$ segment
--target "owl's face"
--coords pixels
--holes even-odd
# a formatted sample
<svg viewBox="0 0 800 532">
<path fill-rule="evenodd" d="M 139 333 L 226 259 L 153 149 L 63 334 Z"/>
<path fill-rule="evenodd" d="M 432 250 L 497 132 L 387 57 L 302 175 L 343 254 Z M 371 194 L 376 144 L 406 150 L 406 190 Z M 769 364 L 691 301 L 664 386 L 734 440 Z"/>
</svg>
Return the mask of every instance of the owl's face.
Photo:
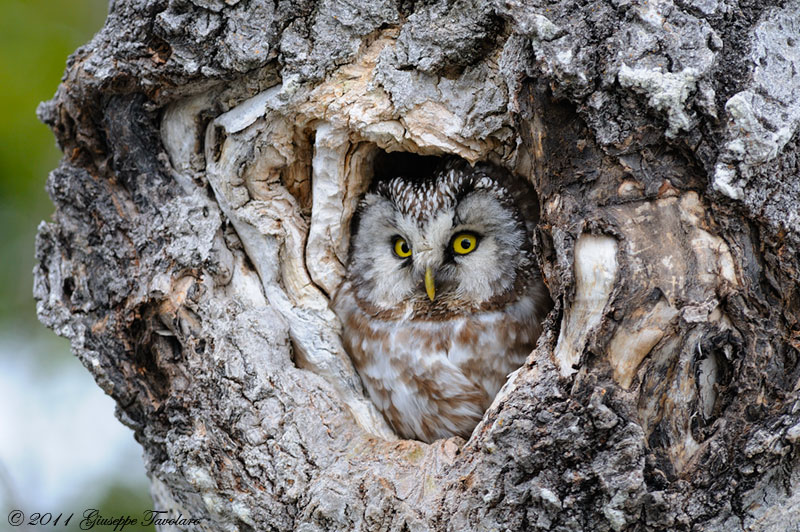
<svg viewBox="0 0 800 532">
<path fill-rule="evenodd" d="M 430 315 L 440 311 L 489 309 L 517 288 L 521 277 L 533 267 L 529 230 L 510 189 L 514 184 L 510 175 L 493 168 L 473 169 L 463 162 L 451 162 L 429 180 L 399 177 L 379 184 L 376 189 L 365 196 L 359 208 L 359 221 L 352 238 L 348 274 L 354 286 L 357 299 L 379 311 L 400 309 L 413 315 Z"/>
</svg>

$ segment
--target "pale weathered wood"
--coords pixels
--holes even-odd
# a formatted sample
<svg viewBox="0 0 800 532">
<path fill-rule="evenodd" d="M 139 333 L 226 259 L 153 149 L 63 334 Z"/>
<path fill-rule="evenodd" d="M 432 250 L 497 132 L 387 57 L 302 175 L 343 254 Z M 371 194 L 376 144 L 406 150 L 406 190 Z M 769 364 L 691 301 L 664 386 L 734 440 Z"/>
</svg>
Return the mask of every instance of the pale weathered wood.
<svg viewBox="0 0 800 532">
<path fill-rule="evenodd" d="M 114 0 L 104 30 L 72 56 L 55 98 L 39 107 L 40 117 L 53 128 L 65 157 L 47 182 L 56 210 L 53 221 L 39 227 L 34 291 L 41 321 L 72 341 L 73 351 L 118 404 L 118 415 L 142 444 L 156 504 L 202 520 L 197 530 L 794 530 L 799 528 L 800 364 L 800 164 L 797 158 L 800 88 L 800 8 L 796 5 L 707 0 L 560 3 L 468 1 L 392 2 L 221 0 Z M 528 177 L 537 189 L 541 221 L 535 245 L 554 305 L 537 348 L 511 377 L 468 442 L 455 438 L 430 444 L 398 440 L 366 397 L 340 341 L 340 324 L 327 305 L 344 272 L 351 217 L 382 153 L 400 151 L 492 161 Z"/>
</svg>

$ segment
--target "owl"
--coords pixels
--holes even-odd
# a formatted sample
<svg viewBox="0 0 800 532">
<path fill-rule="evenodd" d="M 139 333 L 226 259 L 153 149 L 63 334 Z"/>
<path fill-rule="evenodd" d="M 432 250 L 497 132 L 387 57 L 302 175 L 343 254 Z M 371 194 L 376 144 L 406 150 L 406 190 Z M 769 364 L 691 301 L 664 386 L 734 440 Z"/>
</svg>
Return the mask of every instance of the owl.
<svg viewBox="0 0 800 532">
<path fill-rule="evenodd" d="M 537 221 L 532 190 L 527 182 L 485 162 L 472 167 L 461 159 L 448 159 L 429 176 L 403 175 L 378 181 L 363 198 L 354 217 L 345 279 L 334 295 L 333 308 L 343 324 L 343 342 L 373 402 L 400 436 L 428 442 L 455 435 L 468 438 L 510 373 L 522 365 L 539 336 L 542 318 L 552 306 L 533 255 L 532 234 Z"/>
</svg>

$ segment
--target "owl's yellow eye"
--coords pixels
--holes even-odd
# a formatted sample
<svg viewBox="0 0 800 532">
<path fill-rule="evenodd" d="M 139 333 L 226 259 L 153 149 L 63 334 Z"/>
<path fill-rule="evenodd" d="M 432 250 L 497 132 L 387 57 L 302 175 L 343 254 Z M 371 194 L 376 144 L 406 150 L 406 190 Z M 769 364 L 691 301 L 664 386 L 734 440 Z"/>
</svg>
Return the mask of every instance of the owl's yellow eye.
<svg viewBox="0 0 800 532">
<path fill-rule="evenodd" d="M 397 256 L 401 258 L 406 258 L 412 255 L 412 251 L 411 248 L 404 238 L 398 237 L 394 243 L 394 251 Z"/>
<path fill-rule="evenodd" d="M 470 253 L 476 249 L 478 242 L 477 235 L 467 232 L 462 232 L 455 236 L 452 243 L 453 249 L 456 254 L 464 255 Z"/>
</svg>

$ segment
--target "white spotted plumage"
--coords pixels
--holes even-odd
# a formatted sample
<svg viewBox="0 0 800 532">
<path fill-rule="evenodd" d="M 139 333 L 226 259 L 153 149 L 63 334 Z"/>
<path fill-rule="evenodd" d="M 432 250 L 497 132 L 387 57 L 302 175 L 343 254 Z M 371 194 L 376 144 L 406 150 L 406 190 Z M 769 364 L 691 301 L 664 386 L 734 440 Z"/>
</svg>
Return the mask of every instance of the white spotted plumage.
<svg viewBox="0 0 800 532">
<path fill-rule="evenodd" d="M 343 324 L 343 340 L 371 398 L 400 436 L 428 441 L 455 435 L 468 437 L 510 372 L 520 366 L 533 347 L 540 330 L 540 321 L 551 305 L 533 258 L 532 233 L 536 221 L 529 204 L 535 196 L 527 183 L 485 163 L 472 168 L 461 160 L 450 160 L 431 176 L 400 176 L 378 183 L 360 204 L 358 222 L 353 232 L 346 278 L 334 297 L 334 307 Z M 455 235 L 474 235 L 474 249 L 464 254 L 454 253 Z M 392 245 L 399 237 L 409 245 L 412 255 L 404 259 L 392 251 Z M 426 271 L 430 272 L 436 296 L 427 291 Z"/>
</svg>

